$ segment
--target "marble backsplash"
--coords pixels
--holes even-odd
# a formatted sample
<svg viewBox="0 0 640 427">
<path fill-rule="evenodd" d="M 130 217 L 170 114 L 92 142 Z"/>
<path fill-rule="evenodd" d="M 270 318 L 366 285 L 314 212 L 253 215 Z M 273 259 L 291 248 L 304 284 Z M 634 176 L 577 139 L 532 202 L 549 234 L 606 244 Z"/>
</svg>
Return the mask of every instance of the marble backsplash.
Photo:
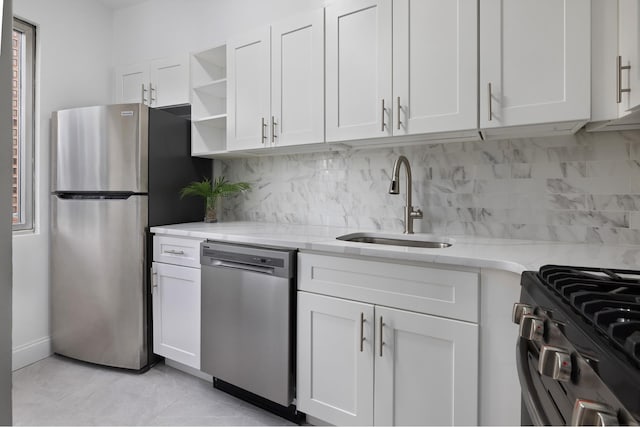
<svg viewBox="0 0 640 427">
<path fill-rule="evenodd" d="M 462 234 L 492 237 L 575 242 L 596 242 L 640 244 L 640 131 L 589 133 L 581 131 L 575 135 L 555 137 L 422 145 L 289 155 L 284 155 L 217 161 L 214 169 L 232 181 L 247 181 L 253 184 L 252 191 L 224 201 L 221 219 L 338 226 L 398 232 L 403 230 L 403 209 L 405 202 L 405 174 L 401 170 L 400 195 L 389 195 L 388 191 L 393 161 L 402 154 L 408 157 L 412 166 L 413 205 L 424 210 L 424 219 L 414 221 L 416 231 L 451 235 Z"/>
</svg>

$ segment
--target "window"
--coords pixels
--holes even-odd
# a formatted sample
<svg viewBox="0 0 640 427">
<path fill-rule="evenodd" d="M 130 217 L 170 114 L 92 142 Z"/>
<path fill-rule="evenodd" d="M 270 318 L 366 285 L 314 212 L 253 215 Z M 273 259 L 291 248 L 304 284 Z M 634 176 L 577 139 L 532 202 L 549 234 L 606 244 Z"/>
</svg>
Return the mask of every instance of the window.
<svg viewBox="0 0 640 427">
<path fill-rule="evenodd" d="M 33 183 L 34 119 L 34 90 L 35 68 L 34 60 L 35 50 L 35 28 L 31 25 L 14 18 L 13 25 L 12 50 L 13 71 L 12 76 L 12 140 L 13 148 L 12 171 L 12 222 L 14 230 L 26 230 L 33 229 L 34 198 Z"/>
</svg>

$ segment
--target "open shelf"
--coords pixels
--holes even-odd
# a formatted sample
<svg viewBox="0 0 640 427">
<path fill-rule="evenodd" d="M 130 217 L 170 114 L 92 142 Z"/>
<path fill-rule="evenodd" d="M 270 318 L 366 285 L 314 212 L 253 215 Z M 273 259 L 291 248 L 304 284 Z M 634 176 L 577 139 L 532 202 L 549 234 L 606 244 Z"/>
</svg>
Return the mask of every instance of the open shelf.
<svg viewBox="0 0 640 427">
<path fill-rule="evenodd" d="M 207 83 L 197 86 L 192 88 L 192 90 L 200 94 L 204 94 L 215 97 L 222 98 L 226 99 L 227 93 L 227 79 L 223 78 Z"/>
<path fill-rule="evenodd" d="M 191 61 L 191 88 L 192 120 L 192 138 L 191 151 L 193 156 L 214 158 L 219 154 L 226 154 L 227 96 L 226 59 L 226 46 L 223 45 L 192 54 Z"/>
<path fill-rule="evenodd" d="M 193 55 L 196 59 L 202 62 L 206 62 L 214 66 L 225 68 L 226 66 L 226 45 L 220 46 L 195 53 Z"/>
<path fill-rule="evenodd" d="M 214 48 L 192 54 L 191 67 L 191 82 L 192 88 L 211 83 L 211 82 L 226 78 L 226 46 L 220 46 Z"/>
<path fill-rule="evenodd" d="M 201 155 L 208 153 L 226 151 L 226 117 L 225 119 L 200 121 L 196 122 L 192 122 L 192 138 L 191 149 L 192 155 Z"/>
<path fill-rule="evenodd" d="M 227 115 L 225 112 L 224 114 L 213 115 L 199 118 L 192 119 L 192 122 L 204 125 L 218 127 L 226 127 L 226 123 Z"/>
</svg>

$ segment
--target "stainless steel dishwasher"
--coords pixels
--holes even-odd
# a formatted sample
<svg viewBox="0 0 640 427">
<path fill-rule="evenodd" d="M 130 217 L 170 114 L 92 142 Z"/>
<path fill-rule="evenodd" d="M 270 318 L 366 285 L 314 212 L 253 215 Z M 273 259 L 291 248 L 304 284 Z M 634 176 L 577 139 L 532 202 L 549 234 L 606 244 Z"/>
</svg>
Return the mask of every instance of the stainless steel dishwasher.
<svg viewBox="0 0 640 427">
<path fill-rule="evenodd" d="M 292 404 L 293 398 L 295 363 L 295 272 L 296 250 L 252 246 L 211 241 L 201 243 L 201 276 L 202 280 L 201 303 L 202 322 L 201 329 L 201 370 L 214 376 L 214 387 L 219 380 L 286 407 Z"/>
</svg>

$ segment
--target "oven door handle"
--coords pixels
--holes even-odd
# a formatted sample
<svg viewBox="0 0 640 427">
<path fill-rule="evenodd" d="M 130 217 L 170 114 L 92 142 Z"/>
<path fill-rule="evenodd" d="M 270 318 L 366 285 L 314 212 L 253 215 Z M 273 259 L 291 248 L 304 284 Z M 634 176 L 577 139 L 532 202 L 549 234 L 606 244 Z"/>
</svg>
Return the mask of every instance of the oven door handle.
<svg viewBox="0 0 640 427">
<path fill-rule="evenodd" d="M 551 425 L 542 408 L 542 405 L 536 393 L 528 360 L 528 346 L 526 341 L 522 338 L 518 338 L 516 349 L 516 357 L 519 380 L 521 385 L 523 400 L 530 416 L 532 423 L 538 426 Z"/>
</svg>

